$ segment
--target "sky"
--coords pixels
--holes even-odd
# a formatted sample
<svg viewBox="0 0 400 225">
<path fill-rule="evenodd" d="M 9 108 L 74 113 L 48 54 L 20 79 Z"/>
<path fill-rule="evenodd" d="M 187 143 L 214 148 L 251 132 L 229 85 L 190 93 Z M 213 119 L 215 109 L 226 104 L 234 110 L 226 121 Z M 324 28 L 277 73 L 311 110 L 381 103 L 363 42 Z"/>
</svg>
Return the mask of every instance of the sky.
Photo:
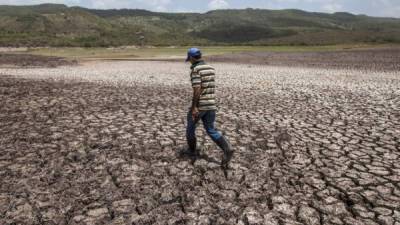
<svg viewBox="0 0 400 225">
<path fill-rule="evenodd" d="M 205 12 L 210 10 L 219 9 L 232 8 L 236 9 L 249 8 L 282 9 L 300 9 L 315 12 L 349 12 L 355 14 L 364 14 L 372 16 L 389 17 L 396 17 L 400 18 L 400 0 L 0 0 L 0 5 L 28 5 L 46 3 L 56 3 L 65 4 L 69 6 L 80 6 L 88 8 L 107 9 L 134 8 L 145 9 L 153 11 L 174 12 Z"/>
</svg>

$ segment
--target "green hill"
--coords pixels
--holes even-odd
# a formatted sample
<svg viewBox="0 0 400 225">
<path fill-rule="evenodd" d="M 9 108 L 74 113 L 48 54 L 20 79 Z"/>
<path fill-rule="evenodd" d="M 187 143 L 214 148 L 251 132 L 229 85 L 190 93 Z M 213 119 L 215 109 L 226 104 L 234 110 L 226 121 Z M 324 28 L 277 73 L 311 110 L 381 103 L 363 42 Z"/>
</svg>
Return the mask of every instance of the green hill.
<svg viewBox="0 0 400 225">
<path fill-rule="evenodd" d="M 111 46 L 144 44 L 149 45 L 317 45 L 363 43 L 400 43 L 400 19 L 371 17 L 341 12 L 332 14 L 307 12 L 293 9 L 283 10 L 250 9 L 238 10 L 218 10 L 205 13 L 160 13 L 137 9 L 107 10 L 98 10 L 54 4 L 44 4 L 33 6 L 0 6 L 0 46 Z"/>
</svg>

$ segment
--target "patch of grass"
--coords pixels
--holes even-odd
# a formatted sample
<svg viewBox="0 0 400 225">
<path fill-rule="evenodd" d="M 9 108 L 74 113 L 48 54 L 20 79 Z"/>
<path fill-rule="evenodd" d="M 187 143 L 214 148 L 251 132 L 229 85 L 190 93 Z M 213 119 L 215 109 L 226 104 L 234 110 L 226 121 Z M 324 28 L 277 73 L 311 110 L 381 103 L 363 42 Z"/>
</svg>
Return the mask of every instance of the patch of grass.
<svg viewBox="0 0 400 225">
<path fill-rule="evenodd" d="M 189 47 L 147 47 L 145 48 L 36 48 L 28 50 L 27 53 L 31 54 L 49 56 L 54 56 L 70 58 L 85 59 L 132 59 L 161 58 L 183 58 L 186 56 L 186 52 Z M 200 47 L 202 50 L 204 55 L 212 55 L 229 54 L 247 52 L 300 52 L 323 51 L 333 51 L 351 49 L 373 48 L 378 47 L 384 47 L 389 45 L 373 45 L 361 44 L 359 45 L 339 45 L 317 46 L 238 46 Z"/>
</svg>

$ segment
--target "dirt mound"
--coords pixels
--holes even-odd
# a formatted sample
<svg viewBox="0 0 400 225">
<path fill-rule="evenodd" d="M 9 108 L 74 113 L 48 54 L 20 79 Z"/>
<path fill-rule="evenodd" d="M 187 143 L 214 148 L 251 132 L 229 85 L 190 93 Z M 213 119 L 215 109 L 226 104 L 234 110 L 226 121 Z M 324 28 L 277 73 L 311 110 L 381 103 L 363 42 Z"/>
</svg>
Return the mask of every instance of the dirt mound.
<svg viewBox="0 0 400 225">
<path fill-rule="evenodd" d="M 0 66 L 4 65 L 9 66 L 30 67 L 48 67 L 52 68 L 60 66 L 75 65 L 77 64 L 77 61 L 73 60 L 68 60 L 63 58 L 57 57 L 53 57 L 41 56 L 25 54 L 4 54 L 0 53 Z"/>
</svg>

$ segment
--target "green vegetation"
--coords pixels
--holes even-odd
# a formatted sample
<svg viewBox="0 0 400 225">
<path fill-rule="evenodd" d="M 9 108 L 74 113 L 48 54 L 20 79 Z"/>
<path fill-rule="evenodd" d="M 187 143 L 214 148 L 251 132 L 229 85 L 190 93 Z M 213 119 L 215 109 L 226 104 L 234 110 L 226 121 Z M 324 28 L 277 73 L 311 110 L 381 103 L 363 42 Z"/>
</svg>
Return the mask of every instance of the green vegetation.
<svg viewBox="0 0 400 225">
<path fill-rule="evenodd" d="M 25 46 L 96 47 L 125 46 L 131 45 L 178 46 L 198 45 L 209 46 L 251 45 L 255 46 L 266 45 L 329 45 L 363 43 L 400 43 L 400 19 L 371 17 L 341 12 L 332 14 L 307 12 L 299 10 L 271 10 L 255 9 L 233 10 L 218 10 L 205 13 L 160 13 L 137 9 L 107 10 L 97 10 L 54 4 L 45 4 L 34 6 L 0 6 L 0 46 Z"/>
<path fill-rule="evenodd" d="M 131 59 L 160 58 L 169 58 L 184 59 L 188 47 L 167 47 L 145 48 L 69 48 L 63 47 L 61 48 L 36 48 L 28 50 L 28 52 L 22 52 L 22 54 L 28 53 L 30 54 L 48 56 L 54 56 L 78 59 Z M 272 52 L 292 52 L 313 51 L 311 52 L 320 51 L 334 51 L 348 49 L 357 49 L 377 47 L 376 45 L 367 45 L 364 44 L 360 45 L 340 45 L 318 46 L 215 46 L 201 47 L 204 54 L 209 56 L 223 54 L 249 52 L 263 52 L 267 51 Z M 388 45 L 379 45 L 379 47 L 390 46 Z"/>
</svg>

